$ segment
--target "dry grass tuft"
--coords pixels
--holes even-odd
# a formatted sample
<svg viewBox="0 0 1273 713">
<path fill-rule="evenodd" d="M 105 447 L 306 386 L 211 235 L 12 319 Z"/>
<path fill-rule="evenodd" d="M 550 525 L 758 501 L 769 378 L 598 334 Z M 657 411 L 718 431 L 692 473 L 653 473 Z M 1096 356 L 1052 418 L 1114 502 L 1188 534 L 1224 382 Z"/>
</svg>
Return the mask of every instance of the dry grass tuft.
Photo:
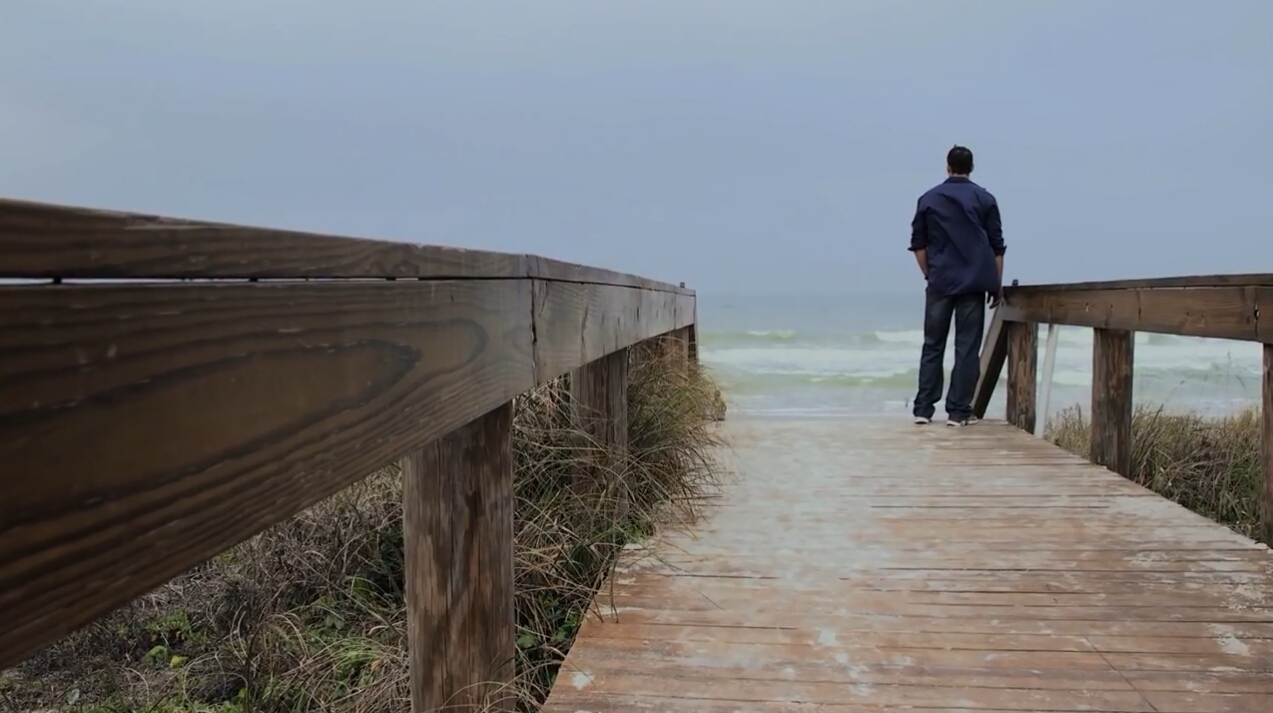
<svg viewBox="0 0 1273 713">
<path fill-rule="evenodd" d="M 1207 418 L 1194 414 L 1173 414 L 1158 408 L 1138 407 L 1134 414 L 1132 428 L 1132 480 L 1249 537 L 1258 538 L 1260 526 L 1261 448 L 1261 420 L 1259 411 L 1255 409 L 1220 418 Z M 1046 437 L 1069 451 L 1087 457 L 1090 453 L 1090 423 L 1078 408 L 1059 413 L 1048 427 Z"/>
<path fill-rule="evenodd" d="M 388 468 L 116 611 L 0 676 L 0 710 L 58 709 L 99 713 L 122 711 L 401 711 L 409 708 L 403 577 L 401 478 L 397 468 Z M 718 393 L 709 377 L 653 350 L 642 350 L 630 365 L 629 453 L 614 453 L 588 440 L 572 423 L 563 379 L 518 397 L 514 416 L 516 575 L 518 650 L 516 696 L 522 709 L 532 710 L 542 702 L 588 606 L 623 545 L 650 534 L 662 517 L 692 518 L 721 473 L 714 453 L 719 439 L 710 417 Z M 580 488 L 580 470 L 599 475 Z"/>
</svg>

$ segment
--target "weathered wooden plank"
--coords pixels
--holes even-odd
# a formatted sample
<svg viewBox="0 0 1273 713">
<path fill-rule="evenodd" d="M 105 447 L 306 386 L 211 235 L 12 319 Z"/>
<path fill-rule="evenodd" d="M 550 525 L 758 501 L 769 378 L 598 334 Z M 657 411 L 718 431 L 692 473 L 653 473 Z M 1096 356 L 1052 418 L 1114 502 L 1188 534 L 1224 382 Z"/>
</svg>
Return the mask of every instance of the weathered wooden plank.
<svg viewBox="0 0 1273 713">
<path fill-rule="evenodd" d="M 1258 594 L 1244 602 L 1250 609 L 1235 613 L 1225 606 L 1217 606 L 1216 590 L 1172 591 L 1166 588 L 1120 593 L 1116 587 L 1107 592 L 985 591 L 871 590 L 857 588 L 854 582 L 844 581 L 820 586 L 785 586 L 786 598 L 772 611 L 776 613 L 804 611 L 832 614 L 839 609 L 849 612 L 889 610 L 898 614 L 941 612 L 952 618 L 976 618 L 983 615 L 994 616 L 999 609 L 1006 609 L 1008 619 L 1025 616 L 1042 619 L 1092 620 L 1087 610 L 1099 608 L 1110 613 L 1101 619 L 1172 621 L 1174 613 L 1159 610 L 1180 609 L 1183 616 L 1199 618 L 1208 615 L 1267 621 L 1271 612 L 1269 607 L 1260 607 Z M 714 608 L 736 609 L 745 606 L 747 597 L 763 596 L 774 582 L 741 580 L 742 585 L 730 580 L 705 578 L 695 583 L 696 589 L 704 595 L 704 602 L 695 606 L 704 611 Z M 615 605 L 648 608 L 660 607 L 659 597 L 667 594 L 666 583 L 656 578 L 644 578 L 631 585 L 614 585 Z M 1054 558 L 1065 558 L 1066 552 L 1047 553 Z M 1130 561 L 1122 560 L 1122 566 L 1135 566 Z M 1268 553 L 1263 551 L 1261 559 L 1267 563 Z M 1153 592 L 1152 603 L 1144 595 Z"/>
<path fill-rule="evenodd" d="M 299 278 L 310 277 L 524 278 L 529 276 L 528 256 L 378 240 L 366 240 L 337 236 L 12 200 L 0 200 L 0 277 L 125 278 Z"/>
<path fill-rule="evenodd" d="M 668 335 L 668 345 L 673 350 L 673 354 L 676 359 L 683 363 L 688 364 L 690 357 L 690 346 L 691 338 L 689 326 L 679 328 Z"/>
<path fill-rule="evenodd" d="M 511 692 L 515 658 L 513 474 L 512 445 L 512 403 L 507 403 L 430 443 L 403 460 L 404 496 L 404 539 L 406 551 L 406 591 L 412 710 L 419 713 L 443 710 L 514 711 L 516 698 Z"/>
<path fill-rule="evenodd" d="M 687 643 L 754 644 L 781 646 L 814 646 L 824 636 L 821 628 L 783 627 L 730 627 L 665 625 L 623 622 L 606 622 L 589 617 L 580 628 L 580 639 L 600 642 L 612 640 L 658 641 Z M 933 633 L 905 631 L 873 632 L 864 646 L 874 650 L 920 650 L 1001 652 L 1018 651 L 1095 651 L 1094 647 L 1082 637 L 1041 635 L 1000 635 Z M 1110 636 L 1110 641 L 1123 642 L 1128 640 Z"/>
<path fill-rule="evenodd" d="M 1258 287 L 1254 289 L 1257 317 L 1257 340 L 1266 344 L 1273 344 L 1273 287 Z"/>
<path fill-rule="evenodd" d="M 770 691 L 781 690 L 784 681 L 797 680 L 845 684 L 926 685 L 937 687 L 962 684 L 973 685 L 969 678 L 981 679 L 977 685 L 984 688 L 1020 688 L 1026 685 L 1036 688 L 1058 690 L 1081 689 L 1128 690 L 1128 685 L 1097 651 L 1067 652 L 1028 651 L 998 652 L 928 649 L 895 650 L 845 646 L 838 651 L 853 664 L 848 666 L 819 650 L 817 644 L 782 645 L 699 642 L 639 641 L 624 639 L 605 641 L 606 658 L 597 657 L 587 670 L 596 676 L 593 685 L 605 686 L 603 677 L 633 672 L 643 676 L 694 677 L 718 688 L 723 681 L 713 679 L 770 681 Z M 1046 671 L 1051 675 L 1028 674 L 1025 670 Z M 784 669 L 791 669 L 793 673 L 783 676 Z"/>
<path fill-rule="evenodd" d="M 0 482 L 0 621 L 0 664 L 11 662 L 261 530 L 321 500 L 414 449 L 500 405 L 534 385 L 529 280 L 493 282 L 269 284 L 10 288 L 0 293 L 0 457 L 9 477 Z"/>
<path fill-rule="evenodd" d="M 1061 450 L 1007 424 L 988 422 L 964 429 L 918 428 L 878 419 L 854 421 L 741 421 L 728 424 L 731 461 L 739 471 L 701 524 L 631 551 L 599 598 L 598 614 L 584 624 L 545 707 L 547 713 L 587 710 L 794 710 L 802 706 L 872 711 L 908 706 L 929 709 L 1152 711 L 1141 691 L 1154 692 L 1161 711 L 1257 710 L 1273 696 L 1273 677 L 1264 662 L 1273 640 L 1273 552 L 1095 466 L 1071 466 L 1068 457 L 1042 461 L 1040 452 Z M 1058 487 L 1074 492 L 1084 482 L 1094 497 L 1061 496 Z M 1191 697 L 1198 691 L 1219 698 L 1219 705 Z M 901 499 L 888 485 L 914 494 Z"/>
<path fill-rule="evenodd" d="M 1222 287 L 1268 286 L 1273 288 L 1273 273 L 1243 273 L 1233 274 L 1200 275 L 1129 279 L 1122 280 L 1035 284 L 1008 287 L 1005 291 L 1010 294 L 1016 290 L 1027 291 L 1075 291 L 1165 288 Z"/>
<path fill-rule="evenodd" d="M 1142 688 L 1144 698 L 1157 713 L 1267 713 L 1273 705 L 1273 696 L 1266 688 L 1258 692 L 1230 693 L 1219 693 L 1207 691 L 1205 687 L 1199 686 L 1193 691 L 1176 690 L 1169 692 L 1158 691 Z"/>
<path fill-rule="evenodd" d="M 1006 317 L 1013 320 L 1135 331 L 1242 340 L 1256 340 L 1258 335 L 1256 287 L 1248 286 L 1082 290 L 1049 290 L 1023 287 L 1013 289 L 1007 298 L 1009 308 Z"/>
<path fill-rule="evenodd" d="M 1134 349 L 1134 333 L 1122 330 L 1097 328 L 1094 332 L 1091 422 L 1091 458 L 1094 463 L 1108 467 L 1115 472 L 1125 476 L 1131 474 L 1131 425 L 1133 410 L 1132 392 Z"/>
<path fill-rule="evenodd" d="M 881 633 L 895 634 L 902 631 L 909 631 L 934 634 L 1033 636 L 1157 636 L 1222 640 L 1229 636 L 1241 640 L 1273 638 L 1273 622 L 1262 622 L 1178 620 L 1166 621 L 1102 619 L 1040 619 L 1024 616 L 1011 619 L 999 618 L 956 618 L 913 614 L 900 615 L 889 612 L 874 614 L 758 610 L 754 607 L 730 610 L 677 609 L 662 606 L 649 608 L 630 607 L 614 610 L 604 607 L 600 611 L 604 622 L 648 626 L 751 627 L 773 629 L 815 628 L 834 634 L 834 641 L 848 640 L 869 641 Z M 688 589 L 682 597 L 696 596 Z M 772 600 L 762 600 L 765 606 Z"/>
<path fill-rule="evenodd" d="M 590 441 L 592 458 L 581 464 L 578 484 L 581 490 L 598 488 L 608 493 L 608 499 L 615 503 L 617 516 L 624 519 L 631 505 L 625 482 L 615 475 L 619 472 L 606 459 L 615 458 L 621 461 L 628 448 L 628 349 L 623 349 L 607 355 L 572 371 L 570 381 L 572 414 L 580 430 Z"/>
<path fill-rule="evenodd" d="M 532 255 L 526 256 L 529 277 L 551 281 L 634 287 L 646 290 L 662 291 L 691 296 L 695 295 L 695 291 L 682 285 L 677 285 L 597 267 L 588 266 Z"/>
<path fill-rule="evenodd" d="M 551 697 L 544 710 L 548 713 L 584 710 L 624 713 L 628 711 L 794 711 L 793 700 L 812 708 L 850 704 L 848 710 L 863 713 L 900 709 L 918 709 L 948 712 L 958 710 L 1027 711 L 1034 713 L 1049 711 L 1094 711 L 1148 713 L 1155 711 L 1130 685 L 1120 690 L 1030 687 L 1030 682 L 1039 682 L 1043 676 L 1027 677 L 1015 688 L 981 686 L 974 675 L 956 676 L 939 686 L 931 681 L 885 685 L 866 683 L 821 682 L 814 676 L 796 677 L 794 670 L 790 679 L 766 680 L 732 678 L 731 674 L 715 677 L 700 669 L 684 669 L 679 675 L 649 674 L 631 668 L 625 673 L 592 676 L 577 697 L 572 695 L 569 709 L 555 704 Z M 621 696 L 598 696 L 597 691 L 621 691 Z M 573 680 L 573 676 L 562 676 L 561 680 Z"/>
<path fill-rule="evenodd" d="M 14 287 L 0 289 L 0 459 L 9 477 L 0 481 L 0 615 L 0 667 L 25 655 L 257 532 L 302 510 L 537 384 L 603 355 L 676 327 L 675 309 L 694 297 L 620 287 L 557 283 L 534 299 L 531 279 L 485 281 L 382 281 Z M 592 314 L 564 326 L 552 320 L 583 310 Z"/>
<path fill-rule="evenodd" d="M 537 278 L 583 283 L 618 285 L 693 295 L 693 290 L 636 276 L 529 255 L 464 249 L 386 240 L 374 240 L 111 211 L 0 198 L 0 278 L 119 278 L 123 279 L 288 278 L 410 278 L 433 279 L 472 278 L 512 279 Z"/>
<path fill-rule="evenodd" d="M 534 307 L 536 331 L 535 355 L 541 382 L 561 375 L 576 367 L 593 361 L 608 353 L 627 347 L 654 336 L 662 335 L 687 325 L 693 317 L 695 301 L 693 296 L 614 286 L 587 285 L 535 280 Z"/>
<path fill-rule="evenodd" d="M 583 431 L 593 438 L 597 444 L 607 447 L 626 448 L 627 440 L 627 386 L 628 352 L 624 349 L 612 353 L 576 369 L 571 374 L 571 398 L 574 415 Z"/>
<path fill-rule="evenodd" d="M 1005 323 L 1005 308 L 1002 304 L 995 311 L 988 329 L 981 352 L 979 377 L 973 399 L 973 414 L 978 418 L 984 418 L 1006 360 L 1008 351 L 1008 333 Z"/>
<path fill-rule="evenodd" d="M 1263 541 L 1273 546 L 1273 344 L 1263 344 L 1262 394 L 1262 462 L 1263 482 L 1261 505 Z"/>
<path fill-rule="evenodd" d="M 1007 326 L 1008 334 L 1008 369 L 1007 422 L 1033 434 L 1036 422 L 1036 394 L 1038 341 L 1037 337 L 1038 325 L 1030 322 L 1009 322 Z"/>
</svg>

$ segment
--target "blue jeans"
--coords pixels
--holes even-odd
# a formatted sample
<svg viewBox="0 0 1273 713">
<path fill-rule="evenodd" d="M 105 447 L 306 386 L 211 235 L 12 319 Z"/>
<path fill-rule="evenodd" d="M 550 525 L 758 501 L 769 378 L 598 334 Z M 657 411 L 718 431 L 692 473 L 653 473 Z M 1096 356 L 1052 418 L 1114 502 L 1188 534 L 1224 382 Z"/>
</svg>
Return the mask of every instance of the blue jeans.
<svg viewBox="0 0 1273 713">
<path fill-rule="evenodd" d="M 984 329 L 986 294 L 982 293 L 946 296 L 927 293 L 924 326 L 924 341 L 919 368 L 918 389 L 913 412 L 916 417 L 932 418 L 943 387 L 945 350 L 952 319 L 955 325 L 954 362 L 949 389 L 945 402 L 947 416 L 953 420 L 964 420 L 972 415 L 971 403 L 980 371 L 980 349 Z"/>
</svg>

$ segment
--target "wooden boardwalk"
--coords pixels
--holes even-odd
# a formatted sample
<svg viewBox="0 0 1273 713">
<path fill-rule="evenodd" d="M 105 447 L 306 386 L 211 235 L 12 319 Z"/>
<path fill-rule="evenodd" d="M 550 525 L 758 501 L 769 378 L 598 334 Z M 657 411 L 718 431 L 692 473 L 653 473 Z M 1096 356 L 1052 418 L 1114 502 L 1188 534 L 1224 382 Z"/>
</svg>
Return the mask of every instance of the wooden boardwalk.
<svg viewBox="0 0 1273 713">
<path fill-rule="evenodd" d="M 535 256 L 287 231 L 0 198 L 0 309 L 6 317 L 0 351 L 0 460 L 12 475 L 0 484 L 0 671 L 137 597 L 395 462 L 404 472 L 405 609 L 412 710 L 418 713 L 483 706 L 514 684 L 516 647 L 513 404 L 517 396 L 569 374 L 574 422 L 611 448 L 626 448 L 628 363 L 652 352 L 698 361 L 696 294 L 681 285 Z M 1009 286 L 986 331 L 972 407 L 983 416 L 1005 370 L 1005 422 L 961 430 L 867 421 L 731 423 L 739 480 L 726 488 L 707 519 L 687 531 L 666 530 L 615 577 L 603 617 L 586 622 L 547 706 L 550 712 L 936 709 L 1273 712 L 1273 552 L 1116 477 L 1131 470 L 1135 334 L 1142 332 L 1246 341 L 1263 348 L 1261 447 L 1263 539 L 1273 542 L 1273 277 L 1272 273 Z M 1092 460 L 1097 467 L 1028 436 L 1047 409 L 1059 327 L 1093 329 Z M 1039 330 L 1049 333 L 1039 370 Z"/>
<path fill-rule="evenodd" d="M 731 422 L 735 480 L 702 522 L 684 532 L 668 532 L 645 552 L 636 552 L 597 601 L 601 612 L 586 622 L 545 708 L 548 713 L 644 711 L 968 710 L 1268 713 L 1273 710 L 1273 552 L 1112 473 L 1001 422 L 957 430 L 899 422 L 829 421 Z"/>
</svg>

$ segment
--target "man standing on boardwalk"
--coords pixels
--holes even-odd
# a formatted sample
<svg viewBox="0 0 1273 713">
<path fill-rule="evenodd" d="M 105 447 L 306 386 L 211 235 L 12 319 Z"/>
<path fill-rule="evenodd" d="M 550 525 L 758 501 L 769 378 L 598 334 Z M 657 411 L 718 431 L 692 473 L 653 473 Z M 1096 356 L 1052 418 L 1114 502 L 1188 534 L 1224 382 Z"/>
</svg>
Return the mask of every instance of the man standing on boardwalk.
<svg viewBox="0 0 1273 713">
<path fill-rule="evenodd" d="M 946 157 L 948 179 L 921 195 L 913 221 L 910 248 L 927 283 L 923 343 L 913 415 L 917 424 L 930 424 L 943 387 L 945 349 L 952 318 L 955 325 L 955 359 L 945 403 L 949 426 L 958 427 L 976 423 L 971 403 L 979 374 L 979 350 L 983 337 L 986 303 L 995 308 L 1000 299 L 1005 248 L 998 205 L 993 195 L 969 179 L 973 166 L 973 153 L 966 147 L 954 146 Z"/>
</svg>

